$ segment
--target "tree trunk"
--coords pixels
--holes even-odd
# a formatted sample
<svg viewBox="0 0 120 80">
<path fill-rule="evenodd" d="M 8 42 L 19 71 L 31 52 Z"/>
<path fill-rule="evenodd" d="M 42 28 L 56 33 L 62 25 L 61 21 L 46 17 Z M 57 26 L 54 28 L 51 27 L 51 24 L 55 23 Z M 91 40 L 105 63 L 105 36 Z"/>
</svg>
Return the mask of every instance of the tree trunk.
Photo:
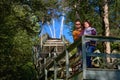
<svg viewBox="0 0 120 80">
<path fill-rule="evenodd" d="M 77 8 L 78 6 L 78 2 L 80 5 L 80 0 L 79 0 L 74 4 L 75 12 L 75 17 L 78 19 L 80 19 L 79 13 Z"/>
<path fill-rule="evenodd" d="M 103 18 L 105 25 L 105 36 L 109 36 L 110 34 L 109 22 L 108 15 L 109 14 L 108 11 L 108 0 L 104 0 L 104 4 L 103 8 L 104 12 Z M 108 54 L 110 54 L 111 51 L 110 42 L 105 42 L 105 52 Z M 107 62 L 110 62 L 110 58 L 107 58 Z"/>
</svg>

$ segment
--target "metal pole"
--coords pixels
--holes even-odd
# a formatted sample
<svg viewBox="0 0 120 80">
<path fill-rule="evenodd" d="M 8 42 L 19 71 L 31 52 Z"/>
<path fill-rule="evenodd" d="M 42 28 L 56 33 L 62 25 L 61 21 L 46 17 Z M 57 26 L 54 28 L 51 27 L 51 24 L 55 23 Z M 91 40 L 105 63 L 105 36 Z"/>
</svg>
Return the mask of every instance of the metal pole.
<svg viewBox="0 0 120 80">
<path fill-rule="evenodd" d="M 83 63 L 83 79 L 86 79 L 86 66 L 87 68 L 86 63 L 86 47 L 85 40 L 85 36 L 82 36 L 82 51 Z"/>
<path fill-rule="evenodd" d="M 57 64 L 55 60 L 56 56 L 56 53 L 54 53 L 54 80 L 57 80 Z"/>
<path fill-rule="evenodd" d="M 66 80 L 68 80 L 69 76 L 69 54 L 67 50 L 66 51 Z"/>
</svg>

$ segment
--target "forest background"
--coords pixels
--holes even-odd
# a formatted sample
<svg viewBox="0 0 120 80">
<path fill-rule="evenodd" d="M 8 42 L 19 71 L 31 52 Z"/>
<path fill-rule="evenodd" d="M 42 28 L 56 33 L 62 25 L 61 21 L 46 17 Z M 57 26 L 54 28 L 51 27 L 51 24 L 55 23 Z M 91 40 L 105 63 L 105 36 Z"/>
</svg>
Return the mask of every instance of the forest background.
<svg viewBox="0 0 120 80">
<path fill-rule="evenodd" d="M 92 24 L 97 30 L 97 35 L 100 35 L 105 36 L 107 35 L 105 35 L 108 31 L 109 35 L 108 36 L 120 37 L 120 0 L 1 0 L 0 3 L 0 74 L 0 79 L 3 80 L 9 79 L 12 80 L 25 80 L 25 79 L 29 80 L 33 79 L 37 79 L 37 73 L 34 66 L 33 62 L 32 51 L 32 46 L 38 44 L 39 44 L 39 35 L 42 29 L 42 25 L 49 23 L 50 23 L 53 18 L 58 18 L 63 15 L 59 14 L 57 14 L 62 12 L 64 13 L 66 18 L 64 22 L 64 24 L 69 25 L 69 22 L 74 22 L 76 18 L 78 18 L 82 21 L 86 20 L 84 19 L 89 19 Z M 104 17 L 105 19 L 105 7 L 107 3 L 108 10 L 107 14 L 108 16 L 107 21 L 109 21 L 109 25 L 106 27 Z M 71 29 L 70 30 L 69 34 L 72 35 L 71 33 L 74 27 L 72 24 L 71 27 L 66 27 Z M 106 33 L 106 28 L 109 28 L 109 29 Z M 115 47 L 117 45 L 115 44 L 111 44 Z M 59 12 L 58 13 L 54 13 L 57 12 Z M 42 23 L 41 25 L 39 24 Z"/>
</svg>

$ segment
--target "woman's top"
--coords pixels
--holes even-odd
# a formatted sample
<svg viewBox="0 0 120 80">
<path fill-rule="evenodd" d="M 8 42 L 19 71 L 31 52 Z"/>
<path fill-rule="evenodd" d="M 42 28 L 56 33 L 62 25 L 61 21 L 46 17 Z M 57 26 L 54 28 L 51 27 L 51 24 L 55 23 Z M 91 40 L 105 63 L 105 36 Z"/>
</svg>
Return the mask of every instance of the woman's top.
<svg viewBox="0 0 120 80">
<path fill-rule="evenodd" d="M 91 27 L 87 27 L 89 28 L 85 28 L 84 31 L 84 35 L 96 35 L 96 29 Z"/>
<path fill-rule="evenodd" d="M 84 29 L 84 33 L 82 34 L 87 35 L 96 35 L 96 29 L 91 27 L 86 28 Z M 89 44 L 95 46 L 96 45 L 96 41 L 92 40 L 88 41 L 85 42 L 87 42 L 91 43 Z"/>
</svg>

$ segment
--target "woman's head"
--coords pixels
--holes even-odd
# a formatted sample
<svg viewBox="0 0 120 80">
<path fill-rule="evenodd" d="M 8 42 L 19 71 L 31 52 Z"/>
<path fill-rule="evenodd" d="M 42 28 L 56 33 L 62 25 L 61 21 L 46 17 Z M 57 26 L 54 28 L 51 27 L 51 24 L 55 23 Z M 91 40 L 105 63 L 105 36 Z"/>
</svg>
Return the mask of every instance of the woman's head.
<svg viewBox="0 0 120 80">
<path fill-rule="evenodd" d="M 79 19 L 76 19 L 75 22 L 75 28 L 77 29 L 81 28 L 81 23 Z"/>
<path fill-rule="evenodd" d="M 87 20 L 85 22 L 84 20 L 83 26 L 84 24 L 84 28 L 86 28 L 91 27 L 91 23 Z"/>
</svg>

